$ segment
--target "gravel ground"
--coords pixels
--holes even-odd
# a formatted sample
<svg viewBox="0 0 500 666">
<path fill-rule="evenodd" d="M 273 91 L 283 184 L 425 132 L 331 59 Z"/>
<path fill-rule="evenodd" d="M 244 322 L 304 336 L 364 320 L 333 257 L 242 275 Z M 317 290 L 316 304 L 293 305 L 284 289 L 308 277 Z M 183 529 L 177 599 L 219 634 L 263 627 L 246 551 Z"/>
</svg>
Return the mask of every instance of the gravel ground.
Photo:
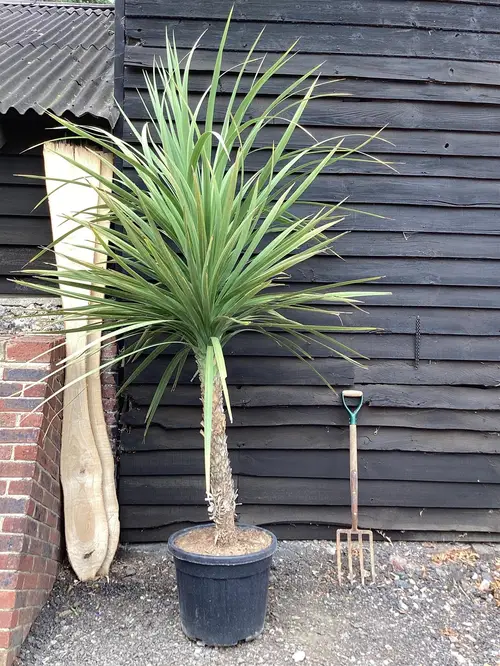
<svg viewBox="0 0 500 666">
<path fill-rule="evenodd" d="M 500 666 L 500 546 L 476 545 L 472 548 L 452 544 L 376 543 L 378 581 L 363 588 L 359 585 L 339 587 L 336 582 L 334 546 L 329 542 L 280 542 L 272 570 L 268 621 L 263 635 L 253 642 L 234 648 L 206 648 L 186 639 L 179 628 L 174 569 L 166 552 L 122 550 L 113 568 L 110 580 L 77 585 L 68 567 L 62 570 L 52 596 L 34 625 L 19 659 L 19 666 L 172 666 L 282 665 L 300 663 L 322 666 L 374 665 L 379 666 Z"/>
</svg>

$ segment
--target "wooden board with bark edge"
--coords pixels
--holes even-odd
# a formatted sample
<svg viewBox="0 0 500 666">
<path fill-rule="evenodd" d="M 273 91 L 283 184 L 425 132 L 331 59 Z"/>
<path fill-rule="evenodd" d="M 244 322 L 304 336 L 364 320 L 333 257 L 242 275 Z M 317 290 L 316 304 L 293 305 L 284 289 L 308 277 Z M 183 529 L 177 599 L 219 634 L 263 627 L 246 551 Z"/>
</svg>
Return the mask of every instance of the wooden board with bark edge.
<svg viewBox="0 0 500 666">
<path fill-rule="evenodd" d="M 106 555 L 98 573 L 103 576 L 108 576 L 110 567 L 118 547 L 120 530 L 118 501 L 115 482 L 115 463 L 104 415 L 102 400 L 101 379 L 99 370 L 100 362 L 100 353 L 93 353 L 87 356 L 87 372 L 93 372 L 87 378 L 87 391 L 92 429 L 102 468 L 102 488 L 104 504 L 108 525 L 108 543 Z M 112 155 L 99 153 L 102 158 L 99 165 L 100 175 L 108 180 L 112 179 L 112 169 L 111 165 Z M 105 257 L 99 250 L 96 238 L 96 250 L 94 254 L 94 264 L 102 263 Z M 100 341 L 101 331 L 93 331 L 88 334 L 88 343 Z M 101 295 L 96 291 L 91 291 L 92 296 Z M 101 226 L 109 226 L 109 222 L 101 222 Z M 102 199 L 98 204 L 103 205 Z M 104 160 L 109 161 L 108 165 Z"/>
<path fill-rule="evenodd" d="M 89 411 L 87 381 L 74 381 L 86 373 L 86 357 L 79 357 L 66 368 L 61 455 L 61 479 L 64 501 L 64 518 L 67 553 L 72 567 L 80 580 L 90 580 L 95 578 L 106 555 L 108 543 L 108 528 L 102 492 L 102 468 L 93 433 Z M 75 180 L 86 174 L 63 158 L 65 155 L 93 169 L 99 169 L 99 160 L 83 147 L 57 142 L 44 145 L 45 171 L 53 237 L 57 239 L 72 227 L 76 230 L 66 239 L 56 244 L 55 249 L 58 269 L 70 268 L 79 266 L 70 258 L 75 256 L 90 263 L 94 261 L 94 253 L 89 247 L 93 242 L 92 232 L 65 219 L 65 215 L 70 215 L 97 205 L 99 196 L 91 189 L 72 182 L 62 185 L 52 178 Z M 85 347 L 88 334 L 70 330 L 82 325 L 81 321 L 77 324 L 66 321 L 66 352 L 68 356 Z M 81 306 L 85 303 L 78 298 L 62 295 L 63 307 Z M 87 245 L 87 249 L 75 247 Z"/>
</svg>

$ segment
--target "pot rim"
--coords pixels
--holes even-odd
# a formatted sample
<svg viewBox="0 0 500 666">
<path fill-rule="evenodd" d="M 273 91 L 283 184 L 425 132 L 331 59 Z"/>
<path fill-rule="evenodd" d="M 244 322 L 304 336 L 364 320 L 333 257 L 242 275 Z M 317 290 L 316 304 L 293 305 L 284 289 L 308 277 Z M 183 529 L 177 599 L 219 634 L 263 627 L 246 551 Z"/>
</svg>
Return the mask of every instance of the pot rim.
<svg viewBox="0 0 500 666">
<path fill-rule="evenodd" d="M 185 528 L 174 533 L 168 538 L 168 549 L 172 556 L 177 559 L 189 562 L 211 566 L 215 565 L 230 566 L 253 563 L 267 558 L 272 556 L 276 550 L 277 546 L 277 540 L 275 535 L 267 529 L 257 526 L 237 523 L 237 527 L 241 529 L 254 529 L 268 534 L 272 539 L 270 545 L 263 549 L 255 552 L 237 555 L 211 555 L 195 553 L 186 551 L 175 544 L 175 541 L 181 536 L 195 530 L 214 526 L 213 523 L 205 523 Z"/>
</svg>

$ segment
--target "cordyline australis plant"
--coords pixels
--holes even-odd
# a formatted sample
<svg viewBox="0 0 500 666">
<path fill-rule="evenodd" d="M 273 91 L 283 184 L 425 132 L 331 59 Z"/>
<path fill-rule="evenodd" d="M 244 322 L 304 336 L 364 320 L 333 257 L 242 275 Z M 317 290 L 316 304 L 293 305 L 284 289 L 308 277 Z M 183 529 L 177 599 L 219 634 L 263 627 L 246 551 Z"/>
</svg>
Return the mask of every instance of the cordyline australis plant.
<svg viewBox="0 0 500 666">
<path fill-rule="evenodd" d="M 373 137 L 362 137 L 357 148 L 344 148 L 342 136 L 320 143 L 299 124 L 309 102 L 319 97 L 317 67 L 295 80 L 259 114 L 250 116 L 252 104 L 263 88 L 293 57 L 293 46 L 262 72 L 259 67 L 247 92 L 240 92 L 247 72 L 260 60 L 254 56 L 259 37 L 235 73 L 235 84 L 229 99 L 220 100 L 217 93 L 229 23 L 228 19 L 219 48 L 210 85 L 195 106 L 189 98 L 190 67 L 197 45 L 183 58 L 167 35 L 165 62 L 154 66 L 152 77 L 146 77 L 150 121 L 138 131 L 124 113 L 124 119 L 136 138 L 130 144 L 99 128 L 85 128 L 58 118 L 74 139 L 92 142 L 131 168 L 133 175 L 114 166 L 112 181 L 83 166 L 90 179 L 81 186 L 99 188 L 104 207 L 86 212 L 84 221 L 68 215 L 68 219 L 90 227 L 103 255 L 102 265 L 85 264 L 75 270 L 37 270 L 37 288 L 53 294 L 79 295 L 72 290 L 83 281 L 100 296 L 82 297 L 88 304 L 63 310 L 65 319 L 90 321 L 82 330 L 103 329 L 103 345 L 113 336 L 127 343 L 115 361 L 140 360 L 121 387 L 122 391 L 162 354 L 171 355 L 146 414 L 148 428 L 166 388 L 175 386 L 189 354 L 195 355 L 201 387 L 207 499 L 218 545 L 229 546 L 236 540 L 235 517 L 236 497 L 227 449 L 225 407 L 232 420 L 224 352 L 225 346 L 234 336 L 250 331 L 261 334 L 312 366 L 307 348 L 312 342 L 347 360 L 354 352 L 330 336 L 337 331 L 365 331 L 374 329 L 342 326 L 337 312 L 321 308 L 321 304 L 355 305 L 360 297 L 381 293 L 345 289 L 366 280 L 354 280 L 299 290 L 285 286 L 289 270 L 310 258 L 328 251 L 339 236 L 329 232 L 342 219 L 342 206 L 304 201 L 306 191 L 323 169 L 341 160 L 371 160 L 362 150 Z M 250 157 L 261 150 L 262 130 L 278 119 L 284 127 L 280 139 L 263 154 L 263 165 L 251 174 L 245 170 Z M 304 313 L 332 314 L 332 325 L 306 324 L 300 320 Z M 300 149 L 289 149 L 290 139 L 303 131 L 311 145 Z M 301 201 L 314 213 L 300 215 Z M 111 229 L 99 224 L 105 219 L 111 219 Z M 97 353 L 89 344 L 86 353 Z"/>
</svg>

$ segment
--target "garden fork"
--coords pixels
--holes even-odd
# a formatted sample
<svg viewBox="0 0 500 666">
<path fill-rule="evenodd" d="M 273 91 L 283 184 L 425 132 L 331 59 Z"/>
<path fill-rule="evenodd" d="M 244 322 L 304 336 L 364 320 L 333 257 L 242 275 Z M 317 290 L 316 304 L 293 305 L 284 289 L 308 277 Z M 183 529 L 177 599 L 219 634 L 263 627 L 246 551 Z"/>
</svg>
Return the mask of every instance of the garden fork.
<svg viewBox="0 0 500 666">
<path fill-rule="evenodd" d="M 346 534 L 349 577 L 350 582 L 353 583 L 353 537 L 357 539 L 359 551 L 359 560 L 361 580 L 361 584 L 364 585 L 365 579 L 363 545 L 363 536 L 367 536 L 369 545 L 371 576 L 372 582 L 375 578 L 374 548 L 373 533 L 370 529 L 358 529 L 358 475 L 357 452 L 357 415 L 363 403 L 363 393 L 358 390 L 343 390 L 342 395 L 342 401 L 349 414 L 350 468 L 350 485 L 352 525 L 350 529 L 338 529 L 336 535 L 338 580 L 340 585 L 342 581 L 341 537 Z M 359 398 L 357 405 L 350 407 L 345 400 L 349 398 Z"/>
</svg>

